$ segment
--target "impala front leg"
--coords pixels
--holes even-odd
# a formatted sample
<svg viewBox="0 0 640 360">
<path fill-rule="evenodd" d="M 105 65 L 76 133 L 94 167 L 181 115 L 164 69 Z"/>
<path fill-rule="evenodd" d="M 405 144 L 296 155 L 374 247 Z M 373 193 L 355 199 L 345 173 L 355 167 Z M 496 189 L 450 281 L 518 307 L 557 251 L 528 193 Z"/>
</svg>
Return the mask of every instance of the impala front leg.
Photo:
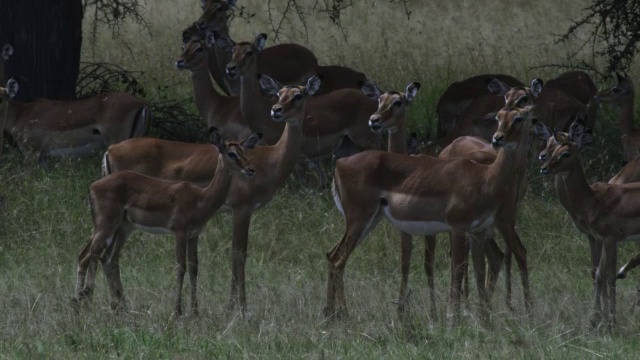
<svg viewBox="0 0 640 360">
<path fill-rule="evenodd" d="M 470 235 L 472 243 L 471 247 L 471 251 L 473 259 L 477 290 L 479 295 L 481 308 L 481 317 L 485 322 L 489 320 L 490 310 L 490 305 L 485 285 L 486 277 L 485 256 L 486 250 L 485 252 L 486 242 L 484 238 L 483 239 L 484 232 L 471 234 Z"/>
<path fill-rule="evenodd" d="M 430 294 L 430 309 L 432 321 L 435 321 L 437 317 L 437 313 L 435 293 L 434 268 L 434 264 L 436 244 L 436 235 L 426 235 L 425 238 L 425 250 L 424 267 L 427 278 L 428 285 Z"/>
<path fill-rule="evenodd" d="M 121 310 L 125 308 L 124 290 L 123 289 L 119 264 L 120 252 L 131 231 L 120 228 L 116 232 L 110 246 L 106 249 L 105 254 L 102 258 L 103 271 L 107 280 L 112 298 L 114 299 L 111 304 L 111 308 L 115 310 Z"/>
<path fill-rule="evenodd" d="M 239 209 L 233 208 L 233 219 L 232 260 L 232 271 L 231 294 L 228 306 L 231 310 L 237 305 L 239 305 L 243 314 L 245 313 L 247 308 L 245 286 L 245 269 L 247 253 L 249 230 L 253 208 L 243 208 Z"/>
<path fill-rule="evenodd" d="M 187 264 L 189 273 L 191 289 L 191 310 L 194 315 L 198 315 L 197 288 L 198 266 L 198 257 L 197 252 L 198 240 L 198 236 L 189 239 L 187 246 L 187 255 L 188 253 Z"/>
<path fill-rule="evenodd" d="M 451 280 L 449 300 L 449 309 L 447 315 L 450 325 L 458 321 L 460 313 L 460 308 L 463 278 L 467 267 L 468 255 L 468 244 L 467 236 L 463 233 L 452 230 L 450 238 L 451 240 Z"/>
<path fill-rule="evenodd" d="M 401 254 L 401 280 L 399 296 L 397 310 L 399 315 L 402 315 L 405 311 L 405 307 L 407 300 L 407 290 L 408 280 L 410 268 L 412 249 L 413 244 L 411 234 L 401 232 L 400 234 L 402 251 Z"/>
<path fill-rule="evenodd" d="M 186 260 L 187 240 L 184 234 L 176 234 L 175 252 L 176 260 L 176 278 L 177 282 L 176 289 L 176 297 L 175 310 L 174 310 L 177 315 L 182 315 L 182 290 L 185 272 L 186 272 Z"/>
<path fill-rule="evenodd" d="M 602 255 L 605 261 L 604 268 L 604 282 L 605 286 L 604 291 L 605 296 L 604 301 L 604 310 L 606 313 L 607 327 L 611 330 L 616 324 L 616 276 L 617 254 L 617 243 L 616 239 L 606 239 L 603 245 L 603 253 Z"/>
</svg>

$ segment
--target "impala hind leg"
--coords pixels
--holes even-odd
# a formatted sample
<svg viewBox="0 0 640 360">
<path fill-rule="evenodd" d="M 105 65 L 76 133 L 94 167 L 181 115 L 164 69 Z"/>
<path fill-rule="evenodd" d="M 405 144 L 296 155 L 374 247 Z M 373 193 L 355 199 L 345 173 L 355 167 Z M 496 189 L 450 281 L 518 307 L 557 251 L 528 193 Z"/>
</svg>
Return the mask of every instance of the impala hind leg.
<svg viewBox="0 0 640 360">
<path fill-rule="evenodd" d="M 486 280 L 486 287 L 489 300 L 493 298 L 498 277 L 504 261 L 505 255 L 495 241 L 494 232 L 493 228 L 486 230 L 484 237 L 484 241 L 486 242 L 485 249 L 485 255 L 488 262 L 488 276 Z"/>
<path fill-rule="evenodd" d="M 604 295 L 603 302 L 603 310 L 605 313 L 605 318 L 608 329 L 612 329 L 616 324 L 616 276 L 617 254 L 617 242 L 613 239 L 607 239 L 604 243 L 602 248 L 603 252 L 602 255 L 604 272 L 603 273 L 603 283 L 604 287 L 602 291 Z"/>
<path fill-rule="evenodd" d="M 350 255 L 359 243 L 364 240 L 368 233 L 376 227 L 380 220 L 380 216 L 377 210 L 370 215 L 359 217 L 359 219 L 368 219 L 368 221 L 350 221 L 347 218 L 347 228 L 342 238 L 327 254 L 327 259 L 329 263 L 329 270 L 327 288 L 327 301 L 324 313 L 326 317 L 336 316 L 339 317 L 348 316 L 345 296 L 344 291 L 344 282 L 343 278 L 345 265 Z"/>
<path fill-rule="evenodd" d="M 482 233 L 477 233 L 470 236 L 472 244 L 471 247 L 471 253 L 472 255 L 477 289 L 480 301 L 481 311 L 481 319 L 486 323 L 489 319 L 491 307 L 485 285 L 486 279 L 486 267 L 485 262 L 486 246 L 487 244 Z"/>
<path fill-rule="evenodd" d="M 176 291 L 176 301 L 174 311 L 176 315 L 182 315 L 182 292 L 184 277 L 186 270 L 186 262 L 187 240 L 186 236 L 183 234 L 176 233 L 175 249 L 176 263 L 176 278 L 177 282 Z"/>
<path fill-rule="evenodd" d="M 115 233 L 112 243 L 105 251 L 106 255 L 100 259 L 102 259 L 103 270 L 106 278 L 112 298 L 111 308 L 115 310 L 125 310 L 125 305 L 124 292 L 122 284 L 119 261 L 121 249 L 132 231 L 121 227 Z"/>
<path fill-rule="evenodd" d="M 76 291 L 76 301 L 81 301 L 86 298 L 90 298 L 93 292 L 96 270 L 98 262 L 109 240 L 113 238 L 113 233 L 108 233 L 100 231 L 94 233 L 89 241 L 81 251 L 78 256 Z"/>
</svg>

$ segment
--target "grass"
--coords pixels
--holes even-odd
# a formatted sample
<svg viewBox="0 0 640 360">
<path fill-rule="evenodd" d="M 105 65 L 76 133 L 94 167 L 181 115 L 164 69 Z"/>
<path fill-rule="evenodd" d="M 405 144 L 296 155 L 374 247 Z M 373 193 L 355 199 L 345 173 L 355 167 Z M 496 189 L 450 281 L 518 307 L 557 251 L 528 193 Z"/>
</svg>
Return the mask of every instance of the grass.
<svg viewBox="0 0 640 360">
<path fill-rule="evenodd" d="M 352 255 L 345 277 L 350 317 L 342 322 L 326 321 L 323 315 L 327 270 L 325 253 L 343 235 L 344 222 L 327 191 L 309 190 L 291 182 L 263 209 L 256 213 L 252 223 L 247 271 L 249 317 L 225 308 L 229 292 L 231 223 L 228 213 L 213 218 L 199 242 L 200 268 L 199 288 L 200 316 L 172 317 L 174 282 L 173 238 L 137 233 L 126 243 L 121 261 L 128 311 L 116 314 L 110 310 L 106 283 L 99 273 L 93 304 L 78 315 L 71 310 L 77 253 L 90 236 L 91 222 L 86 195 L 91 182 L 99 177 L 99 155 L 79 160 L 54 162 L 48 172 L 24 165 L 16 150 L 3 153 L 0 172 L 6 204 L 0 220 L 0 358 L 161 358 L 190 359 L 231 358 L 525 358 L 629 358 L 639 351 L 640 316 L 634 310 L 637 274 L 618 282 L 618 328 L 613 334 L 593 332 L 589 324 L 592 308 L 587 241 L 574 228 L 549 186 L 532 168 L 532 184 L 519 214 L 518 231 L 527 248 L 535 307 L 532 314 L 525 317 L 518 273 L 514 268 L 516 313 L 509 312 L 504 304 L 503 275 L 494 298 L 491 324 L 479 324 L 474 282 L 466 316 L 459 327 L 445 326 L 449 265 L 446 236 L 439 236 L 436 269 L 438 319 L 430 319 L 420 240 L 415 242 L 411 276 L 410 321 L 401 323 L 395 311 L 399 279 L 399 244 L 396 230 L 383 222 Z M 399 7 L 380 2 L 360 2 L 344 14 L 346 38 L 323 18 L 312 16 L 308 39 L 293 19 L 282 40 L 306 43 L 324 63 L 340 63 L 363 70 L 387 89 L 401 90 L 410 81 L 419 80 L 424 85 L 411 109 L 409 127 L 425 133 L 434 127 L 436 99 L 451 81 L 484 72 L 505 72 L 523 78 L 552 76 L 553 71 L 531 71 L 528 66 L 563 61 L 570 48 L 553 46 L 551 32 L 560 33 L 583 4 L 577 1 L 497 5 L 464 0 L 446 3 L 409 2 L 415 11 L 408 21 Z M 124 25 L 121 37 L 113 40 L 107 32 L 100 33 L 96 49 L 84 48 L 84 58 L 110 61 L 150 73 L 156 83 L 173 88 L 177 96 L 191 94 L 188 76 L 171 68 L 180 51 L 180 30 L 198 16 L 197 2 L 157 0 L 146 5 L 153 38 L 131 25 Z M 610 178 L 619 163 L 619 134 L 612 127 L 611 111 L 605 111 L 594 146 L 585 156 L 592 180 Z M 262 11 L 249 24 L 235 19 L 231 32 L 238 40 L 266 30 Z M 625 261 L 637 249 L 623 244 L 619 257 Z M 249 8 L 263 9 L 257 0 L 238 1 Z"/>
</svg>

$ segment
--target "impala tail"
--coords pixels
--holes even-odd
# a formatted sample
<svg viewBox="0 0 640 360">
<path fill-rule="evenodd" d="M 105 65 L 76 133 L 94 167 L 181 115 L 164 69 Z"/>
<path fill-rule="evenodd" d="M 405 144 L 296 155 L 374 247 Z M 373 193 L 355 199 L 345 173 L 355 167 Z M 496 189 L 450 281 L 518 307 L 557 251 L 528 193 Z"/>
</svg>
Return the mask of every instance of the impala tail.
<svg viewBox="0 0 640 360">
<path fill-rule="evenodd" d="M 101 166 L 101 176 L 104 177 L 110 174 L 111 174 L 111 169 L 109 161 L 108 150 L 104 153 Z"/>
<path fill-rule="evenodd" d="M 150 129 L 151 123 L 150 111 L 148 106 L 144 104 L 138 111 L 135 116 L 130 136 L 130 138 L 137 137 L 141 137 L 146 135 Z"/>
<path fill-rule="evenodd" d="M 340 197 L 339 188 L 338 178 L 334 171 L 334 174 L 332 184 L 332 194 L 337 208 L 344 216 L 344 209 L 343 209 Z"/>
</svg>

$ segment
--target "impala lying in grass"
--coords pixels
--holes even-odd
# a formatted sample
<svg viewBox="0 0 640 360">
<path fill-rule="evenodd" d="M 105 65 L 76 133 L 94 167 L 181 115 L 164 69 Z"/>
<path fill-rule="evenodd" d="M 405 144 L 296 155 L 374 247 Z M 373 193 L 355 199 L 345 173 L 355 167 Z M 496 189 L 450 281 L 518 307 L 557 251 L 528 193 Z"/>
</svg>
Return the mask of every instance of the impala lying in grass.
<svg viewBox="0 0 640 360">
<path fill-rule="evenodd" d="M 188 268 L 191 285 L 191 310 L 197 312 L 196 286 L 198 265 L 197 252 L 198 237 L 210 219 L 224 203 L 232 183 L 243 177 L 253 177 L 256 171 L 245 155 L 245 149 L 253 148 L 260 139 L 260 135 L 251 135 L 240 143 L 226 142 L 216 129 L 211 134 L 211 152 L 218 151 L 216 172 L 207 187 L 201 188 L 187 182 L 173 182 L 150 177 L 129 171 L 116 172 L 93 183 L 90 190 L 90 200 L 93 222 L 93 234 L 78 256 L 76 298 L 78 302 L 92 295 L 94 285 L 97 262 L 101 261 L 114 302 L 113 307 L 123 306 L 124 297 L 119 264 L 120 251 L 132 231 L 137 228 L 152 233 L 170 233 L 175 236 L 177 280 L 175 313 L 182 314 L 181 296 L 183 281 L 186 269 Z"/>
</svg>

